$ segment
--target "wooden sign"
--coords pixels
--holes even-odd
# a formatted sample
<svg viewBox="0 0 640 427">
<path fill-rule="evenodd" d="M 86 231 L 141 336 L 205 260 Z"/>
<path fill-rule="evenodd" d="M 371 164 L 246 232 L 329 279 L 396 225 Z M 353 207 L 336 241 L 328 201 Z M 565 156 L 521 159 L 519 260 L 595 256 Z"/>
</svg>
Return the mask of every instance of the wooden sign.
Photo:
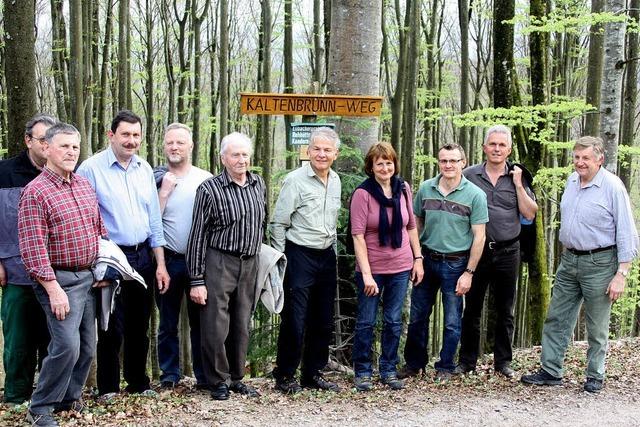
<svg viewBox="0 0 640 427">
<path fill-rule="evenodd" d="M 325 95 L 283 94 L 249 93 L 241 93 L 241 114 L 275 115 L 297 115 L 320 116 L 324 115 L 339 116 L 380 116 L 382 105 L 382 97 L 378 96 Z"/>
</svg>

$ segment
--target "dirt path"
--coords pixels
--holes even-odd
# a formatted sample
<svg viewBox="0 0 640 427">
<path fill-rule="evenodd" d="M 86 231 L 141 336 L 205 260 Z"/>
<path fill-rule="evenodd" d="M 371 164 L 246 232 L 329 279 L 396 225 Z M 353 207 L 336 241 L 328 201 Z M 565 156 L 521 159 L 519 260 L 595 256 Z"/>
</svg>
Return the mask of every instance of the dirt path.
<svg viewBox="0 0 640 427">
<path fill-rule="evenodd" d="M 612 342 L 608 365 L 608 377 L 602 394 L 594 395 L 582 391 L 585 345 L 579 344 L 569 350 L 564 386 L 555 387 L 534 387 L 521 384 L 518 378 L 510 380 L 494 375 L 490 368 L 490 358 L 478 368 L 477 374 L 460 377 L 446 383 L 435 383 L 432 370 L 423 378 L 410 380 L 403 391 L 393 392 L 378 384 L 370 393 L 358 393 L 352 387 L 348 377 L 332 376 L 342 387 L 340 394 L 306 391 L 290 398 L 273 390 L 273 381 L 266 379 L 248 380 L 263 393 L 259 399 L 249 399 L 234 395 L 226 402 L 212 401 L 207 393 L 193 390 L 186 386 L 171 392 L 162 392 L 157 399 L 122 395 L 107 405 L 88 400 L 88 410 L 81 415 L 66 414 L 60 418 L 64 426 L 106 426 L 129 425 L 160 426 L 364 426 L 526 426 L 549 425 L 576 426 L 640 426 L 640 339 Z M 537 348 L 517 351 L 514 367 L 521 372 L 536 370 L 539 352 Z M 0 425 L 19 425 L 24 419 L 24 407 L 10 408 L 4 405 L 0 407 Z"/>
</svg>

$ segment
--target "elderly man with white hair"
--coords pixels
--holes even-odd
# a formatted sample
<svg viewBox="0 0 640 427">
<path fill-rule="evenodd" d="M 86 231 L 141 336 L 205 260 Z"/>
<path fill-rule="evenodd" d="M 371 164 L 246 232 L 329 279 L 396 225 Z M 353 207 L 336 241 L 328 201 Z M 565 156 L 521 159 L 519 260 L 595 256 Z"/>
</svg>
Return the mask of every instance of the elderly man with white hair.
<svg viewBox="0 0 640 427">
<path fill-rule="evenodd" d="M 604 158 L 604 146 L 601 138 L 586 136 L 577 140 L 573 149 L 573 164 L 576 171 L 569 176 L 560 204 L 561 218 L 559 238 L 564 248 L 555 277 L 552 298 L 543 329 L 541 360 L 541 367 L 538 372 L 520 377 L 522 382 L 535 385 L 562 385 L 564 356 L 575 326 L 581 305 L 584 305 L 588 343 L 586 377 L 583 387 L 586 392 L 597 393 L 603 388 L 611 306 L 624 292 L 625 282 L 633 260 L 638 254 L 638 234 L 634 221 L 628 193 L 621 180 L 602 166 Z"/>
<path fill-rule="evenodd" d="M 211 397 L 216 400 L 225 400 L 229 398 L 229 391 L 253 397 L 260 395 L 254 388 L 242 382 L 249 340 L 249 326 L 254 298 L 259 253 L 266 224 L 266 187 L 261 177 L 248 171 L 252 149 L 248 136 L 235 132 L 224 137 L 221 142 L 221 160 L 224 166 L 222 173 L 205 181 L 198 187 L 193 210 L 193 220 L 186 253 L 187 265 L 191 279 L 190 298 L 202 307 L 200 313 L 202 359 L 205 376 L 211 390 Z"/>
</svg>

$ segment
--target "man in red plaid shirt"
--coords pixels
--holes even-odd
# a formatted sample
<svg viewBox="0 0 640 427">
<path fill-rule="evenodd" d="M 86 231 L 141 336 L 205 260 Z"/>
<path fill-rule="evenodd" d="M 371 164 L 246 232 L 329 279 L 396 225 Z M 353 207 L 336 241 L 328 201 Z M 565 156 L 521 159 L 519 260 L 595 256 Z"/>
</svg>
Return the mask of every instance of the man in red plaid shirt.
<svg viewBox="0 0 640 427">
<path fill-rule="evenodd" d="M 45 134 L 47 156 L 47 162 L 41 174 L 25 187 L 20 200 L 18 227 L 20 250 L 27 271 L 40 284 L 34 285 L 35 294 L 46 315 L 48 327 L 51 333 L 48 356 L 44 359 L 36 389 L 32 396 L 27 419 L 34 426 L 58 426 L 52 412 L 58 410 L 79 410 L 83 408 L 80 398 L 94 354 L 95 342 L 95 306 L 91 290 L 94 280 L 90 268 L 98 253 L 99 238 L 107 234 L 102 222 L 95 192 L 86 179 L 73 173 L 80 151 L 80 135 L 73 125 L 61 123 L 51 127 Z"/>
</svg>

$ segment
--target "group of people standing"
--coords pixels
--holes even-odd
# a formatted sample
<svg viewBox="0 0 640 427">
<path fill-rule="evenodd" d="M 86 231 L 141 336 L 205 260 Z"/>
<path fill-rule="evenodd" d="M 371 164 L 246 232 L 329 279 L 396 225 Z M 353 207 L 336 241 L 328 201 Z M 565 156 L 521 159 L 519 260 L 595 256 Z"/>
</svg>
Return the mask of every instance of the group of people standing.
<svg viewBox="0 0 640 427">
<path fill-rule="evenodd" d="M 171 389 L 181 380 L 177 319 L 186 296 L 196 388 L 209 390 L 213 399 L 227 400 L 232 392 L 253 397 L 260 392 L 243 381 L 262 242 L 266 240 L 287 259 L 276 365 L 273 373 L 278 391 L 293 395 L 304 387 L 338 392 L 339 386 L 321 375 L 329 357 L 337 283 L 336 260 L 336 230 L 341 201 L 341 179 L 331 168 L 339 153 L 340 139 L 334 130 L 324 127 L 312 132 L 308 148 L 309 162 L 286 175 L 270 223 L 263 178 L 249 170 L 253 147 L 248 136 L 235 132 L 224 137 L 219 148 L 223 170 L 217 177 L 190 164 L 193 144 L 190 128 L 177 122 L 166 127 L 164 138 L 165 166 L 154 169 L 138 155 L 142 139 L 142 120 L 125 109 L 116 115 L 107 134 L 109 146 L 77 166 L 81 136 L 75 128 L 47 115 L 37 115 L 25 127 L 25 152 L 0 164 L 0 207 L 5 214 L 0 226 L 0 284 L 3 288 L 2 309 L 6 402 L 19 403 L 31 399 L 26 419 L 34 425 L 56 425 L 54 411 L 83 409 L 81 394 L 93 357 L 97 354 L 97 386 L 100 399 L 107 400 L 120 392 L 121 366 L 127 392 L 154 395 L 147 372 L 149 319 L 154 299 L 159 309 L 158 353 L 161 387 Z M 410 185 L 399 176 L 398 158 L 390 143 L 374 143 L 365 157 L 366 180 L 353 192 L 350 204 L 350 227 L 354 245 L 358 309 L 353 348 L 354 385 L 360 392 L 373 389 L 372 351 L 378 306 L 382 304 L 383 324 L 378 368 L 381 383 L 395 390 L 404 388 L 403 378 L 419 375 L 427 366 L 429 318 L 440 289 L 444 311 L 443 345 L 435 367 L 438 380 L 473 371 L 479 355 L 480 319 L 487 287 L 493 287 L 496 316 L 494 359 L 496 372 L 510 378 L 516 374 L 512 368 L 513 308 L 520 261 L 520 223 L 535 219 L 537 206 L 532 188 L 521 167 L 507 162 L 512 146 L 510 129 L 499 125 L 488 129 L 483 146 L 487 161 L 467 168 L 464 150 L 456 144 L 444 144 L 437 153 L 439 175 L 422 183 L 414 198 Z M 620 180 L 602 168 L 602 140 L 581 137 L 574 148 L 574 172 L 563 197 L 560 239 L 565 247 L 544 332 L 541 371 L 521 378 L 529 384 L 561 384 L 563 357 L 583 299 L 586 311 L 589 345 L 586 391 L 602 389 L 611 302 L 619 298 L 639 244 L 628 196 Z M 118 274 L 96 280 L 92 271 L 103 240 L 112 241 L 147 286 Z M 117 280 L 121 286 L 112 298 L 107 328 L 96 328 L 96 293 Z M 413 284 L 404 367 L 397 371 L 403 307 L 409 284 Z M 36 366 L 40 366 L 37 386 L 32 394 Z"/>
</svg>

